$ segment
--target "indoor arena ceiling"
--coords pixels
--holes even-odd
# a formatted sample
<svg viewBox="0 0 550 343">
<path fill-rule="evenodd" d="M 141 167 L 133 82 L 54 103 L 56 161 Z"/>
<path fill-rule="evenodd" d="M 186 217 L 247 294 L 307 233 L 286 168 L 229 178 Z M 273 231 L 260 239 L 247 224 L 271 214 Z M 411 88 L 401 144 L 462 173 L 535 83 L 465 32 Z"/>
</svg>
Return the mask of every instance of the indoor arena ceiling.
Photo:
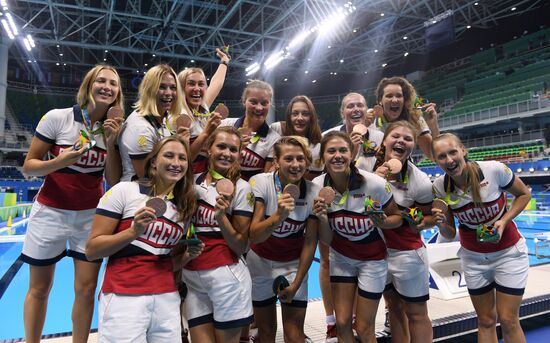
<svg viewBox="0 0 550 343">
<path fill-rule="evenodd" d="M 62 1 L 40 0 L 8 0 L 2 18 L 10 12 L 20 34 L 11 41 L 3 30 L 4 41 L 14 42 L 10 48 L 10 63 L 31 72 L 33 63 L 40 63 L 40 70 L 54 70 L 59 67 L 72 72 L 81 72 L 101 61 L 114 65 L 123 73 L 142 73 L 149 67 L 162 61 L 170 64 L 176 69 L 194 65 L 205 67 L 208 73 L 219 61 L 214 52 L 215 48 L 229 45 L 229 52 L 233 57 L 229 80 L 244 80 L 247 67 L 257 61 L 262 68 L 258 73 L 266 73 L 265 63 L 273 54 L 282 61 L 271 69 L 279 78 L 286 74 L 310 72 L 358 73 L 381 67 L 383 63 L 401 63 L 407 54 L 422 54 L 426 52 L 425 25 L 437 20 L 449 10 L 453 11 L 455 35 L 459 36 L 470 27 L 485 28 L 494 25 L 498 19 L 523 13 L 541 5 L 544 1 L 496 0 L 492 1 L 426 0 L 368 0 L 351 2 L 322 0 L 262 0 L 201 1 L 197 0 L 176 1 L 154 0 L 68 0 Z M 29 53 L 21 41 L 27 34 L 31 35 L 36 45 Z M 307 32 L 303 41 L 289 48 L 292 40 L 301 32 Z"/>
</svg>

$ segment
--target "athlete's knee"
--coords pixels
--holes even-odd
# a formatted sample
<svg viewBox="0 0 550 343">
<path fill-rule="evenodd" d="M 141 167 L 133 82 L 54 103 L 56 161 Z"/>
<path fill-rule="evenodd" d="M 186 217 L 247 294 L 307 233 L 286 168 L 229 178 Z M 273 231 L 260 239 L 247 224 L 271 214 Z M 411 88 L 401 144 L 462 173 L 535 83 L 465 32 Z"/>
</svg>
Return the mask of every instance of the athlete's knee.
<svg viewBox="0 0 550 343">
<path fill-rule="evenodd" d="M 482 314 L 478 314 L 478 324 L 479 328 L 484 329 L 491 329 L 495 327 L 496 326 L 497 318 L 496 313 L 486 313 Z"/>
<path fill-rule="evenodd" d="M 374 323 L 372 323 L 361 321 L 357 321 L 356 324 L 355 330 L 359 337 L 367 337 L 374 334 L 375 328 Z"/>
<path fill-rule="evenodd" d="M 508 332 L 516 330 L 520 325 L 519 317 L 518 317 L 517 313 L 511 312 L 507 312 L 503 313 L 499 313 L 498 320 L 500 323 L 501 327 L 503 331 Z"/>
<path fill-rule="evenodd" d="M 94 297 L 97 284 L 97 282 L 94 278 L 93 280 L 81 280 L 79 281 L 75 280 L 75 286 L 74 284 L 75 292 L 75 296 L 86 297 Z"/>
</svg>

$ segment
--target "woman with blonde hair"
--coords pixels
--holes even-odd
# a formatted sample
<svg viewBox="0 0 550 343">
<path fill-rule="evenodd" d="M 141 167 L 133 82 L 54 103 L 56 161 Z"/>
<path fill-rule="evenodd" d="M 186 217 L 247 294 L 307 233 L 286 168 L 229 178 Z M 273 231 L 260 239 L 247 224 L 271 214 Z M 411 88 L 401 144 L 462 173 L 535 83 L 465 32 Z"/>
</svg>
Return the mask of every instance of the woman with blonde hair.
<svg viewBox="0 0 550 343">
<path fill-rule="evenodd" d="M 223 120 L 220 126 L 232 126 L 239 130 L 243 139 L 243 148 L 241 151 L 241 167 L 243 179 L 247 180 L 252 176 L 261 172 L 270 170 L 273 158 L 272 151 L 273 144 L 280 138 L 279 134 L 269 127 L 266 121 L 267 116 L 270 108 L 273 95 L 273 89 L 268 83 L 258 80 L 252 80 L 247 83 L 240 100 L 245 108 L 245 114 L 239 118 L 228 118 Z"/>
<path fill-rule="evenodd" d="M 532 194 L 522 181 L 505 165 L 496 161 L 471 161 L 467 159 L 467 152 L 459 138 L 454 134 L 446 133 L 435 137 L 432 142 L 432 151 L 435 160 L 444 173 L 433 182 L 435 196 L 445 201 L 448 205 L 445 210 L 433 207 L 432 212 L 441 235 L 451 240 L 456 236 L 455 216 L 458 220 L 461 247 L 458 252 L 464 272 L 466 285 L 478 319 L 478 342 L 482 343 L 497 342 L 496 325 L 498 319 L 505 342 L 521 343 L 526 341 L 519 320 L 519 310 L 526 285 L 529 268 L 529 259 L 526 243 L 513 220 L 527 206 Z M 510 193 L 514 198 L 509 207 L 506 193 Z"/>
<path fill-rule="evenodd" d="M 220 63 L 209 84 L 208 83 L 203 69 L 195 67 L 186 68 L 178 73 L 178 79 L 183 90 L 184 99 L 183 104 L 183 111 L 182 115 L 187 115 L 191 120 L 190 133 L 191 151 L 193 158 L 193 170 L 195 174 L 204 172 L 207 168 L 207 155 L 203 150 L 204 143 L 221 122 L 222 118 L 219 113 L 209 113 L 209 109 L 220 92 L 224 84 L 226 74 L 229 67 L 230 57 L 226 52 L 216 48 L 216 54 L 220 59 Z"/>
<path fill-rule="evenodd" d="M 93 311 L 95 290 L 101 261 L 88 261 L 84 253 L 84 246 L 90 231 L 94 212 L 103 191 L 103 174 L 111 186 L 118 182 L 120 175 L 120 162 L 115 145 L 121 119 L 107 119 L 107 112 L 112 106 L 123 108 L 123 97 L 118 73 L 112 66 L 98 65 L 91 69 L 84 78 L 78 92 L 76 105 L 71 108 L 51 110 L 43 116 L 37 127 L 23 166 L 25 174 L 35 176 L 45 176 L 45 181 L 38 194 L 30 215 L 21 260 L 29 264 L 30 274 L 29 288 L 24 303 L 24 316 L 26 342 L 39 342 L 45 319 L 48 299 L 52 284 L 56 263 L 66 255 L 74 259 L 75 275 L 74 283 L 75 293 L 72 315 L 74 342 L 87 342 Z M 51 158 L 43 160 L 47 154 Z"/>
<path fill-rule="evenodd" d="M 178 116 L 182 111 L 182 103 L 183 95 L 175 71 L 169 66 L 165 64 L 159 64 L 148 70 L 139 87 L 139 99 L 134 105 L 134 110 L 126 120 L 119 136 L 119 145 L 123 168 L 122 181 L 129 181 L 135 178 L 141 178 L 144 174 L 145 159 L 155 143 L 164 138 L 176 133 L 176 128 L 170 124 L 169 116 Z M 179 133 L 185 136 L 184 132 Z"/>
</svg>

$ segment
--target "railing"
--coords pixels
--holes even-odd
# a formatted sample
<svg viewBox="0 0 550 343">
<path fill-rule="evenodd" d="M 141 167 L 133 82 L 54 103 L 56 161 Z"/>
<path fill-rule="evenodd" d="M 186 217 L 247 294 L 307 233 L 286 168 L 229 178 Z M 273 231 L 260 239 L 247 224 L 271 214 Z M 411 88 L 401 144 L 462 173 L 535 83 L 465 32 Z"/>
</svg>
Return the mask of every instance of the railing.
<svg viewBox="0 0 550 343">
<path fill-rule="evenodd" d="M 503 147 L 507 145 L 518 144 L 518 143 L 525 144 L 544 139 L 544 129 L 534 130 L 521 133 L 523 134 L 516 133 L 512 133 L 472 139 L 463 141 L 464 146 L 469 149 L 472 148 L 488 148 L 492 146 L 496 146 Z M 416 163 L 425 158 L 423 152 L 418 148 L 413 151 L 412 156 L 411 156 Z"/>
<path fill-rule="evenodd" d="M 540 130 L 535 130 L 522 133 L 513 133 L 479 138 L 463 141 L 464 145 L 468 148 L 481 147 L 486 148 L 492 146 L 497 146 L 508 145 L 516 143 L 528 143 L 532 141 L 540 140 L 544 139 L 544 130 L 542 129 Z"/>
<path fill-rule="evenodd" d="M 439 126 L 442 131 L 457 126 L 483 121 L 487 121 L 491 119 L 507 119 L 518 114 L 550 107 L 550 101 L 542 95 L 532 99 L 511 104 L 500 106 L 464 114 L 451 116 L 447 117 L 443 115 L 443 116 L 439 118 Z"/>
</svg>

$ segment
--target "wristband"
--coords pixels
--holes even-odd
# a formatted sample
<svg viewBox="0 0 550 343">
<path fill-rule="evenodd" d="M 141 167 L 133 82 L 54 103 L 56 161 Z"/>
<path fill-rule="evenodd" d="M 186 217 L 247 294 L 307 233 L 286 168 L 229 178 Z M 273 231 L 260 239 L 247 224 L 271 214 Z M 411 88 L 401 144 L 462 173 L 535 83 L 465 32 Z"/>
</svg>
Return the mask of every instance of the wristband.
<svg viewBox="0 0 550 343">
<path fill-rule="evenodd" d="M 222 64 L 223 64 L 227 66 L 229 65 L 228 61 L 223 61 L 223 60 L 219 63 Z"/>
</svg>

